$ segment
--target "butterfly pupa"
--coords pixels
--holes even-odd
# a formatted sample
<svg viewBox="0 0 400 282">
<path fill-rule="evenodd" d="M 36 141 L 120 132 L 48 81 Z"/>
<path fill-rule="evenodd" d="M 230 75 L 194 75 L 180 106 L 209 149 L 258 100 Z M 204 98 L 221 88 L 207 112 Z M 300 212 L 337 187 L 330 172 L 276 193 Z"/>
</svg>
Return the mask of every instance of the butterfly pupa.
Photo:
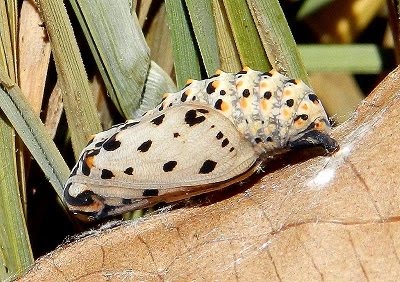
<svg viewBox="0 0 400 282">
<path fill-rule="evenodd" d="M 137 120 L 131 120 L 96 135 L 82 152 L 65 185 L 64 192 L 64 199 L 71 211 L 91 220 L 123 213 L 127 211 L 149 207 L 161 202 L 173 202 L 219 189 L 246 178 L 255 172 L 266 157 L 282 150 L 310 146 L 321 146 L 331 153 L 338 148 L 336 141 L 329 136 L 331 128 L 325 111 L 320 101 L 313 91 L 301 81 L 288 78 L 275 71 L 263 73 L 246 68 L 236 74 L 226 73 L 219 71 L 213 77 L 199 81 L 189 81 L 188 85 L 178 92 L 165 94 L 161 104 Z"/>
</svg>

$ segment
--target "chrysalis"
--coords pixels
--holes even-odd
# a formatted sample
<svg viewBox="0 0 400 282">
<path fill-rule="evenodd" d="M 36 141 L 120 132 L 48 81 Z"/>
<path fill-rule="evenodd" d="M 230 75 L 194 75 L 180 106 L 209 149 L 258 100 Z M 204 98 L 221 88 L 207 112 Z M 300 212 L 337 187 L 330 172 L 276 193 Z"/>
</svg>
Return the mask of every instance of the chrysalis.
<svg viewBox="0 0 400 282">
<path fill-rule="evenodd" d="M 245 68 L 237 74 L 226 73 L 219 71 L 212 77 L 199 81 L 191 80 L 181 91 L 174 93 L 166 93 L 160 105 L 145 114 L 141 119 L 128 121 L 96 135 L 82 152 L 64 188 L 64 199 L 71 211 L 90 219 L 95 219 L 152 206 L 161 202 L 173 202 L 219 189 L 246 178 L 255 172 L 266 157 L 281 150 L 309 146 L 323 146 L 330 154 L 338 148 L 336 141 L 329 136 L 331 128 L 325 111 L 320 101 L 313 91 L 301 81 L 288 78 L 274 71 L 264 73 Z"/>
</svg>

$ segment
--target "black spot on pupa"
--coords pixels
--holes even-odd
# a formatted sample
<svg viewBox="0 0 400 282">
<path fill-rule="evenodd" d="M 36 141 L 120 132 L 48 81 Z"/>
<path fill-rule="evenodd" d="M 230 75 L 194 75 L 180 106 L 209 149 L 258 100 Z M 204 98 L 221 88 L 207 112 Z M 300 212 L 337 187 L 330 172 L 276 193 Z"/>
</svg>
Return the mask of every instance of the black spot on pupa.
<svg viewBox="0 0 400 282">
<path fill-rule="evenodd" d="M 89 205 L 93 203 L 94 202 L 92 196 L 94 195 L 93 191 L 87 190 L 86 190 L 79 194 L 75 197 L 70 195 L 70 191 L 69 190 L 72 185 L 72 183 L 70 183 L 65 187 L 64 192 L 64 197 L 67 203 L 74 206 L 80 206 Z"/>
<path fill-rule="evenodd" d="M 240 71 L 235 75 L 240 75 L 247 74 L 247 71 L 246 70 L 242 70 Z"/>
<path fill-rule="evenodd" d="M 132 204 L 132 199 L 127 199 L 123 198 L 122 200 L 122 204 L 124 205 L 128 205 Z"/>
<path fill-rule="evenodd" d="M 100 152 L 100 148 L 96 149 L 89 151 L 86 155 L 86 157 L 98 155 Z"/>
<path fill-rule="evenodd" d="M 192 99 L 192 101 L 195 101 L 196 100 L 196 96 L 193 96 Z"/>
<path fill-rule="evenodd" d="M 255 143 L 257 143 L 257 144 L 262 142 L 262 139 L 258 137 L 254 139 Z"/>
<path fill-rule="evenodd" d="M 150 140 L 148 140 L 144 142 L 137 148 L 137 151 L 143 152 L 147 152 L 151 146 L 152 145 L 152 141 Z"/>
<path fill-rule="evenodd" d="M 185 102 L 187 100 L 188 96 L 185 92 L 183 94 L 182 92 L 181 101 L 181 102 Z"/>
<path fill-rule="evenodd" d="M 301 114 L 303 115 L 299 115 L 294 118 L 294 120 L 295 122 L 301 118 L 303 120 L 307 120 L 308 119 L 308 115 L 306 114 Z"/>
<path fill-rule="evenodd" d="M 272 137 L 267 137 L 267 139 L 265 139 L 269 142 L 272 142 L 272 140 L 273 142 Z"/>
<path fill-rule="evenodd" d="M 215 128 L 215 125 L 211 125 L 210 129 L 211 128 Z"/>
<path fill-rule="evenodd" d="M 318 103 L 319 101 L 318 97 L 314 94 L 309 94 L 308 96 L 310 100 L 314 103 Z"/>
<path fill-rule="evenodd" d="M 206 109 L 197 109 L 197 111 L 204 114 L 208 113 L 210 112 Z"/>
<path fill-rule="evenodd" d="M 107 140 L 107 141 L 103 143 L 102 148 L 107 151 L 113 151 L 119 148 L 121 144 L 121 142 L 117 140 L 116 139 L 116 135 L 113 135 L 112 137 Z"/>
<path fill-rule="evenodd" d="M 289 107 L 292 107 L 294 104 L 294 100 L 293 99 L 289 99 L 286 101 L 286 105 Z"/>
<path fill-rule="evenodd" d="M 244 89 L 242 94 L 244 98 L 245 97 L 246 98 L 250 96 L 250 92 L 249 89 Z"/>
<path fill-rule="evenodd" d="M 129 167 L 125 169 L 124 172 L 125 174 L 129 175 L 133 175 L 133 168 L 131 167 Z"/>
<path fill-rule="evenodd" d="M 180 136 L 180 134 L 179 133 L 175 133 L 173 134 L 174 138 L 176 138 Z"/>
<path fill-rule="evenodd" d="M 168 106 L 169 107 L 171 107 L 173 105 L 172 101 Z"/>
<path fill-rule="evenodd" d="M 209 83 L 206 88 L 206 93 L 210 94 L 214 93 L 216 88 L 213 86 L 213 81 Z"/>
<path fill-rule="evenodd" d="M 158 196 L 159 192 L 159 190 L 157 189 L 146 189 L 144 190 L 142 195 L 145 197 L 156 196 Z"/>
<path fill-rule="evenodd" d="M 272 97 L 272 93 L 270 91 L 266 91 L 263 96 L 264 98 L 268 100 L 269 99 Z"/>
<path fill-rule="evenodd" d="M 140 123 L 138 122 L 140 121 L 135 121 L 127 123 L 119 129 L 124 130 L 126 129 L 134 126 Z"/>
<path fill-rule="evenodd" d="M 264 72 L 263 74 L 262 72 L 262 76 L 272 77 L 272 73 L 268 72 Z"/>
<path fill-rule="evenodd" d="M 185 117 L 185 122 L 190 126 L 192 126 L 198 124 L 202 122 L 206 119 L 204 116 L 197 116 L 197 111 L 195 110 L 190 110 L 186 112 Z"/>
<path fill-rule="evenodd" d="M 225 138 L 222 143 L 221 145 L 222 147 L 226 147 L 229 143 L 229 140 L 226 138 Z"/>
<path fill-rule="evenodd" d="M 152 122 L 152 123 L 156 125 L 160 125 L 162 123 L 165 116 L 165 114 L 161 114 L 161 115 L 157 117 L 150 121 Z"/>
<path fill-rule="evenodd" d="M 295 79 L 291 79 L 286 82 L 291 83 L 297 85 L 297 83 Z"/>
<path fill-rule="evenodd" d="M 82 163 L 82 172 L 85 176 L 89 176 L 90 174 L 90 168 L 87 164 L 85 160 L 83 160 Z"/>
<path fill-rule="evenodd" d="M 218 99 L 215 103 L 214 107 L 219 110 L 223 109 L 221 107 L 221 106 L 223 102 L 222 99 Z"/>
<path fill-rule="evenodd" d="M 226 96 L 226 91 L 222 89 L 221 91 L 220 89 L 220 95 L 224 96 L 225 94 Z"/>
<path fill-rule="evenodd" d="M 218 140 L 223 138 L 223 133 L 220 131 L 219 131 L 216 136 L 216 137 Z"/>
<path fill-rule="evenodd" d="M 234 147 L 231 147 L 229 151 L 230 152 L 234 151 Z"/>
<path fill-rule="evenodd" d="M 176 167 L 177 163 L 176 161 L 170 161 L 166 162 L 163 166 L 163 171 L 165 172 L 169 172 L 171 171 Z"/>
<path fill-rule="evenodd" d="M 112 171 L 106 169 L 102 169 L 101 174 L 101 179 L 110 179 L 114 177 L 114 173 L 113 175 Z"/>
<path fill-rule="evenodd" d="M 158 109 L 160 111 L 164 110 L 163 109 L 163 105 L 162 103 Z"/>
<path fill-rule="evenodd" d="M 98 148 L 102 146 L 106 140 L 105 138 L 104 140 L 102 140 L 96 143 L 95 146 L 96 147 Z"/>
<path fill-rule="evenodd" d="M 207 174 L 213 171 L 215 168 L 217 164 L 217 162 L 210 160 L 206 160 L 201 167 L 199 171 L 199 174 Z"/>
</svg>

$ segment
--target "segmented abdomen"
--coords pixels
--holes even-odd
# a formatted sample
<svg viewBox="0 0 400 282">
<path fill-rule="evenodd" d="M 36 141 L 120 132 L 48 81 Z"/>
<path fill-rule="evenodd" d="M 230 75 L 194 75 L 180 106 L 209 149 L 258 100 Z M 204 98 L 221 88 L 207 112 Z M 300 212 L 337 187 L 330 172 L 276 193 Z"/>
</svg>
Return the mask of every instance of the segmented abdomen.
<svg viewBox="0 0 400 282">
<path fill-rule="evenodd" d="M 310 119 L 317 117 L 323 117 L 316 126 L 324 127 L 329 125 L 325 112 L 319 100 L 313 91 L 303 81 L 291 79 L 273 70 L 269 72 L 255 71 L 249 68 L 245 68 L 236 74 L 217 71 L 215 75 L 205 80 L 189 80 L 187 84 L 181 91 L 174 93 L 166 93 L 161 104 L 156 110 L 161 111 L 167 107 L 190 101 L 200 101 L 208 104 L 220 111 L 234 123 L 242 134 L 254 144 L 262 144 L 263 150 L 271 150 L 285 146 L 291 136 L 297 134 L 310 125 Z"/>
</svg>

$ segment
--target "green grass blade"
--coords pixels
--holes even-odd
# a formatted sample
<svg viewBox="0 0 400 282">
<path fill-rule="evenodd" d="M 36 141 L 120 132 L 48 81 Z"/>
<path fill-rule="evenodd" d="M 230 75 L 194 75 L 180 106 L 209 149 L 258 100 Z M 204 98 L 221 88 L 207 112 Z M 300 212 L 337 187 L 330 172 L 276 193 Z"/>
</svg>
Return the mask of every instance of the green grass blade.
<svg viewBox="0 0 400 282">
<path fill-rule="evenodd" d="M 212 4 L 211 0 L 200 1 L 196 0 L 186 0 L 186 3 L 195 35 L 200 51 L 205 68 L 208 76 L 212 74 L 220 67 L 219 50 L 216 33 L 216 29 L 213 14 Z"/>
<path fill-rule="evenodd" d="M 372 44 L 351 44 L 347 45 L 300 45 L 299 48 L 301 54 L 304 60 L 307 70 L 311 72 L 343 72 L 363 74 L 375 74 L 379 73 L 384 69 L 386 64 L 389 65 L 389 62 L 394 60 L 394 56 L 392 56 L 383 50 Z"/>
<path fill-rule="evenodd" d="M 224 6 L 226 10 L 235 41 L 242 64 L 250 67 L 254 69 L 266 69 L 270 66 L 255 25 L 251 14 L 246 2 L 241 0 L 223 0 Z"/>
<path fill-rule="evenodd" d="M 75 0 L 70 0 L 72 6 L 79 21 L 106 86 L 108 93 L 116 106 L 126 118 L 132 118 L 135 110 L 139 107 L 147 76 L 150 66 L 150 60 L 149 49 L 147 45 L 136 15 L 131 15 L 131 8 L 128 1 Z"/>
<path fill-rule="evenodd" d="M 173 92 L 177 90 L 172 80 L 156 63 L 152 61 L 150 69 L 146 83 L 145 90 L 140 108 L 135 112 L 135 116 L 139 117 L 145 112 L 149 110 L 153 109 L 160 103 L 162 96 L 165 92 Z"/>
<path fill-rule="evenodd" d="M 308 81 L 306 71 L 292 35 L 278 0 L 246 0 L 256 23 L 257 28 L 270 62 L 281 72 L 291 77 L 299 78 L 306 82 Z"/>
<path fill-rule="evenodd" d="M 213 11 L 216 25 L 216 34 L 219 47 L 220 54 L 220 68 L 227 72 L 236 72 L 241 69 L 241 64 L 239 55 L 237 50 L 232 32 L 230 28 L 228 19 L 224 8 L 220 0 L 212 0 L 213 7 Z"/>
<path fill-rule="evenodd" d="M 1 70 L 0 73 L 0 82 L 2 85 L 2 89 L 0 89 L 0 107 L 6 115 L 29 150 L 49 180 L 60 198 L 62 198 L 63 186 L 69 175 L 69 169 L 51 138 L 46 131 L 44 126 L 33 110 L 17 85 L 12 82 Z"/>
<path fill-rule="evenodd" d="M 33 256 L 31 250 L 30 244 L 21 202 L 16 171 L 15 144 L 15 135 L 9 123 L 5 121 L 3 113 L 0 119 L 0 141 L 2 145 L 0 149 L 0 164 L 2 168 L 0 175 L 0 242 L 0 280 L 4 281 L 13 276 L 21 274 L 33 263 Z"/>
<path fill-rule="evenodd" d="M 45 22 L 51 45 L 59 79 L 61 80 L 64 93 L 63 97 L 64 105 L 68 122 L 71 132 L 71 136 L 75 157 L 78 157 L 81 151 L 86 145 L 88 140 L 91 135 L 102 130 L 99 119 L 85 70 L 69 19 L 62 1 L 54 0 L 38 0 L 39 8 L 42 13 L 42 17 Z"/>
<path fill-rule="evenodd" d="M 2 169 L 0 173 L 0 272 L 0 280 L 4 281 L 23 273 L 33 262 L 33 257 L 30 245 L 21 199 L 20 188 L 24 186 L 22 182 L 18 177 L 18 171 L 17 167 L 16 140 L 15 132 L 6 118 L 3 113 L 0 113 L 0 165 Z M 17 7 L 17 1 L 0 1 L 0 71 L 9 75 L 12 79 L 16 79 L 16 58 L 17 18 L 18 20 Z M 24 165 L 18 164 L 22 170 Z"/>
<path fill-rule="evenodd" d="M 166 0 L 167 19 L 170 27 L 173 49 L 173 55 L 174 57 L 176 78 L 178 89 L 184 86 L 188 78 L 201 79 L 200 59 L 196 48 L 195 41 L 192 35 L 190 24 L 187 14 L 185 12 L 185 8 L 183 0 Z"/>
<path fill-rule="evenodd" d="M 302 5 L 297 14 L 297 19 L 300 20 L 316 12 L 320 9 L 332 2 L 334 0 L 306 0 Z"/>
</svg>

